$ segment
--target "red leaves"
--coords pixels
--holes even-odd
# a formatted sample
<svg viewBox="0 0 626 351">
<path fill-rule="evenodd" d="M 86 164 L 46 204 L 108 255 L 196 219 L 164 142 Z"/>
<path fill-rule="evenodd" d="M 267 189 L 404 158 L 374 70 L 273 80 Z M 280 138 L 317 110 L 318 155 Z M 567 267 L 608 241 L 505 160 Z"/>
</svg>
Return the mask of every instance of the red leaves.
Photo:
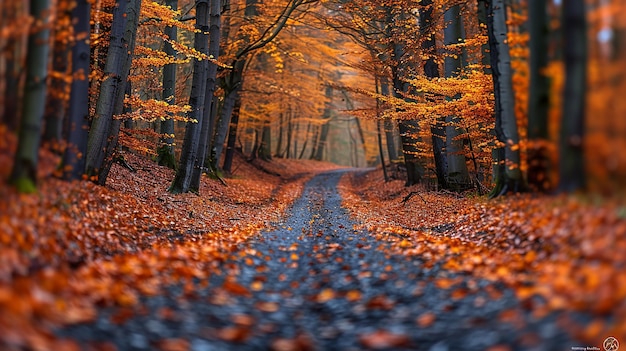
<svg viewBox="0 0 626 351">
<path fill-rule="evenodd" d="M 446 270 L 504 283 L 515 290 L 524 307 L 531 310 L 535 316 L 541 316 L 554 309 L 570 309 L 621 320 L 626 320 L 626 274 L 623 269 L 626 263 L 626 216 L 620 215 L 624 204 L 606 199 L 592 206 L 590 199 L 567 197 L 541 197 L 519 196 L 487 202 L 481 199 L 458 198 L 433 192 L 421 192 L 424 201 L 401 203 L 402 195 L 408 191 L 400 181 L 384 183 L 378 174 L 372 173 L 358 180 L 345 177 L 341 187 L 344 204 L 379 240 L 391 243 L 395 252 L 421 259 L 427 268 L 441 262 Z M 432 282 L 440 289 L 449 290 L 451 299 L 460 299 L 477 290 L 477 286 L 460 286 L 457 280 L 442 275 Z M 480 307 L 502 297 L 502 292 L 490 286 L 486 289 L 487 297 L 475 296 L 474 305 Z M 603 329 L 605 333 L 626 336 L 626 325 L 616 323 Z M 535 299 L 534 295 L 541 295 L 548 303 Z"/>
<path fill-rule="evenodd" d="M 236 282 L 229 279 L 227 279 L 224 283 L 222 287 L 225 291 L 231 294 L 236 295 L 248 297 L 252 295 L 251 294 L 249 290 L 243 286 Z"/>
<path fill-rule="evenodd" d="M 359 342 L 364 346 L 370 349 L 380 350 L 385 349 L 400 347 L 405 347 L 409 346 L 410 340 L 406 335 L 392 333 L 388 331 L 384 330 L 378 330 L 372 333 L 364 334 L 359 336 Z"/>
<path fill-rule="evenodd" d="M 434 313 L 430 312 L 426 312 L 426 313 L 420 315 L 416 320 L 417 325 L 418 325 L 423 328 L 424 328 L 428 327 L 432 325 L 436 319 L 436 315 Z"/>
<path fill-rule="evenodd" d="M 41 155 L 38 184 L 40 193 L 33 195 L 20 195 L 4 183 L 0 183 L 0 312 L 0 345 L 9 340 L 11 345 L 21 345 L 26 349 L 71 349 L 71 347 L 55 347 L 46 329 L 55 324 L 85 322 L 94 318 L 97 306 L 127 306 L 112 318 L 119 324 L 138 313 L 135 305 L 139 294 L 152 295 L 160 293 L 163 286 L 175 283 L 183 283 L 183 298 L 194 294 L 196 280 L 205 280 L 238 244 L 276 220 L 298 195 L 307 177 L 285 184 L 281 178 L 267 174 L 242 161 L 237 172 L 238 179 L 230 179 L 228 187 L 207 178 L 202 179 L 200 196 L 191 194 L 175 195 L 167 193 L 167 186 L 174 175 L 172 171 L 132 154 L 125 154 L 127 161 L 138 169 L 137 173 L 130 173 L 117 165 L 113 166 L 106 187 L 97 186 L 88 181 L 66 182 L 51 177 L 59 158 L 45 151 Z M 215 304 L 228 304 L 234 302 L 233 296 L 247 296 L 263 287 L 263 280 L 257 278 L 251 286 L 243 286 L 234 280 L 224 283 L 209 300 Z M 6 180 L 11 165 L 15 139 L 0 128 L 0 165 L 0 176 Z M 265 168 L 278 167 L 286 178 L 310 169 L 318 163 L 277 160 Z M 176 340 L 167 340 L 158 345 L 162 349 L 184 349 L 184 345 Z M 181 317 L 171 310 L 161 310 L 158 317 L 168 320 L 176 320 Z M 255 252 L 247 252 L 246 262 L 255 265 L 253 258 L 273 259 Z M 225 338 L 244 339 L 243 333 L 224 330 L 221 335 Z M 257 305 L 260 310 L 272 312 L 279 308 L 274 302 Z M 234 322 L 240 328 L 249 328 L 242 318 Z M 262 265 L 256 265 L 259 276 L 268 269 Z"/>
</svg>

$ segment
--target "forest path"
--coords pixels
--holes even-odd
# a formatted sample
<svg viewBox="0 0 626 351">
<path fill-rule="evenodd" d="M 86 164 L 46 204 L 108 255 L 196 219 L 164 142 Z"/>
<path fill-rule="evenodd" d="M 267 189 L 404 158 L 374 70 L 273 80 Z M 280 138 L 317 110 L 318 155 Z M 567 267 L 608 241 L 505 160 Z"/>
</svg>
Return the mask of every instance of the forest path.
<svg viewBox="0 0 626 351">
<path fill-rule="evenodd" d="M 102 312 L 95 322 L 64 329 L 60 334 L 89 343 L 97 341 L 114 343 L 119 350 L 188 349 L 199 351 L 216 350 L 318 350 L 402 349 L 442 351 L 447 350 L 486 350 L 498 344 L 493 350 L 568 350 L 575 346 L 557 326 L 557 315 L 534 318 L 517 301 L 512 291 L 500 285 L 445 271 L 439 263 L 427 269 L 422 261 L 391 254 L 385 242 L 378 241 L 366 232 L 354 229 L 354 223 L 342 207 L 337 185 L 345 170 L 320 174 L 308 182 L 301 198 L 296 201 L 288 218 L 273 231 L 263 233 L 241 246 L 231 259 L 223 262 L 221 272 L 210 277 L 207 285 L 184 299 L 182 286 L 171 287 L 168 294 L 143 299 L 143 312 L 116 325 L 110 320 L 120 312 L 112 309 Z M 449 277 L 455 284 L 447 287 L 435 283 L 435 278 Z"/>
</svg>

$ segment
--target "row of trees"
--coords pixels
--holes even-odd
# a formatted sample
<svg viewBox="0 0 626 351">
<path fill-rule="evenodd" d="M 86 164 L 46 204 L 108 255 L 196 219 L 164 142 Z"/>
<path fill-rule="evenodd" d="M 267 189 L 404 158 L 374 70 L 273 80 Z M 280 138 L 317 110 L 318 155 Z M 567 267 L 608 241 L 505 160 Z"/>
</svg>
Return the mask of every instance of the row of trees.
<svg viewBox="0 0 626 351">
<path fill-rule="evenodd" d="M 481 189 L 492 161 L 495 165 L 493 175 L 495 183 L 492 196 L 527 190 L 528 186 L 538 190 L 551 190 L 549 166 L 551 162 L 548 126 L 551 88 L 547 73 L 551 43 L 560 43 L 566 79 L 563 97 L 559 144 L 559 190 L 574 191 L 585 187 L 583 145 L 586 90 L 587 45 L 586 6 L 583 0 L 565 0 L 560 8 L 546 1 L 532 1 L 527 4 L 494 0 L 464 1 L 404 1 L 384 2 L 355 0 L 326 3 L 336 14 L 325 19 L 330 26 L 350 36 L 370 53 L 379 99 L 387 103 L 387 117 L 398 120 L 402 141 L 402 149 L 407 172 L 407 185 L 422 183 L 429 169 L 433 169 L 441 189 L 462 190 L 477 186 Z M 548 36 L 554 9 L 562 12 L 560 27 L 563 41 Z M 519 61 L 526 59 L 527 54 L 519 50 L 527 39 L 526 32 L 530 34 L 530 69 L 520 66 Z M 531 79 L 524 92 L 515 91 L 514 79 L 516 75 Z M 525 94 L 529 96 L 527 105 L 520 109 L 516 104 L 524 103 Z M 528 137 L 528 142 L 520 138 L 520 127 L 524 129 L 524 138 Z M 389 157 L 395 158 L 396 150 L 388 149 Z M 493 157 L 486 156 L 484 152 L 493 150 Z M 528 156 L 520 154 L 527 150 Z"/>
<path fill-rule="evenodd" d="M 403 163 L 408 186 L 435 178 L 439 188 L 458 191 L 472 188 L 487 189 L 493 184 L 492 196 L 531 189 L 545 191 L 553 189 L 555 178 L 561 191 L 574 191 L 585 187 L 589 167 L 585 167 L 585 104 L 590 94 L 587 87 L 588 52 L 606 52 L 606 44 L 588 40 L 589 33 L 600 33 L 618 5 L 608 1 L 591 5 L 581 0 L 568 0 L 559 5 L 547 1 L 461 0 L 454 1 L 290 0 L 166 0 L 162 3 L 144 0 L 58 0 L 32 0 L 28 3 L 0 2 L 5 30 L 1 32 L 0 72 L 4 78 L 3 122 L 20 133 L 11 181 L 24 191 L 35 190 L 37 155 L 42 136 L 62 154 L 62 176 L 69 180 L 85 177 L 104 185 L 112 163 L 119 159 L 121 145 L 153 155 L 160 164 L 176 169 L 170 192 L 198 191 L 202 172 L 232 171 L 233 152 L 239 147 L 253 158 L 282 157 L 332 159 L 332 136 L 350 140 L 349 156 L 355 166 L 361 157 L 371 162 Z M 614 60 L 620 56 L 620 24 L 610 23 L 614 49 L 598 59 Z M 22 82 L 18 73 L 21 65 L 26 73 Z M 33 23 L 26 29 L 16 24 Z"/>
</svg>

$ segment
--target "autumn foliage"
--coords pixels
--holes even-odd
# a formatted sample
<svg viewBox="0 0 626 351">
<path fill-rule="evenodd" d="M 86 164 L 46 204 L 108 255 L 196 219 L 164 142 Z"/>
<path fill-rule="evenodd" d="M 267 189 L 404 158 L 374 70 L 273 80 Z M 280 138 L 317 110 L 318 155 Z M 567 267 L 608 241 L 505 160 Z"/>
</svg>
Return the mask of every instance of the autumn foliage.
<svg viewBox="0 0 626 351">
<path fill-rule="evenodd" d="M 626 274 L 623 268 L 626 263 L 621 253 L 626 247 L 626 208 L 622 201 L 608 200 L 597 197 L 539 197 L 524 195 L 487 202 L 483 199 L 460 197 L 452 193 L 425 192 L 417 187 L 406 189 L 397 181 L 385 184 L 373 173 L 345 177 L 342 186 L 343 203 L 351 212 L 353 217 L 381 240 L 393 243 L 397 253 L 423 261 L 427 267 L 439 264 L 452 271 L 461 272 L 476 279 L 486 279 L 501 282 L 513 288 L 524 306 L 536 316 L 544 316 L 553 311 L 569 311 L 572 317 L 561 320 L 562 326 L 590 344 L 608 335 L 614 335 L 620 339 L 626 338 Z M 440 276 L 435 282 L 441 288 L 450 289 L 452 299 L 466 296 L 467 290 L 456 286 L 458 282 Z M 592 322 L 581 325 L 575 322 L 574 313 L 584 313 L 592 316 Z M 498 291 L 493 291 L 492 296 L 497 297 Z"/>
</svg>

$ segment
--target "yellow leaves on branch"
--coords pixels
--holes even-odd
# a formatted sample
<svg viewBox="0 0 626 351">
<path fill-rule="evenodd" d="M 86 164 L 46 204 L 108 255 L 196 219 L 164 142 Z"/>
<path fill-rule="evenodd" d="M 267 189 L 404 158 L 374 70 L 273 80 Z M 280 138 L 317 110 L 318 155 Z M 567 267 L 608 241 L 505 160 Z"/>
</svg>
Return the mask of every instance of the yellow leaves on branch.
<svg viewBox="0 0 626 351">
<path fill-rule="evenodd" d="M 134 68 L 145 67 L 161 67 L 170 64 L 184 64 L 190 62 L 191 58 L 188 57 L 181 59 L 167 55 L 164 51 L 158 50 L 153 49 L 148 47 L 139 45 L 135 48 L 134 55 L 139 57 L 134 58 L 133 63 L 132 62 Z"/>
<path fill-rule="evenodd" d="M 121 119 L 143 120 L 150 122 L 156 121 L 157 119 L 163 121 L 167 119 L 173 119 L 177 121 L 188 121 L 190 120 L 183 115 L 191 110 L 190 105 L 172 105 L 165 101 L 153 99 L 142 100 L 138 95 L 133 95 L 124 101 L 124 102 L 132 107 L 132 112 L 118 115 L 114 118 Z"/>
<path fill-rule="evenodd" d="M 141 9 L 141 16 L 146 19 L 149 19 L 149 23 L 153 25 L 166 26 L 171 26 L 186 30 L 193 33 L 195 30 L 193 22 L 184 22 L 180 21 L 181 13 L 180 11 L 174 10 L 167 6 L 159 4 L 154 1 L 143 2 Z"/>
</svg>

